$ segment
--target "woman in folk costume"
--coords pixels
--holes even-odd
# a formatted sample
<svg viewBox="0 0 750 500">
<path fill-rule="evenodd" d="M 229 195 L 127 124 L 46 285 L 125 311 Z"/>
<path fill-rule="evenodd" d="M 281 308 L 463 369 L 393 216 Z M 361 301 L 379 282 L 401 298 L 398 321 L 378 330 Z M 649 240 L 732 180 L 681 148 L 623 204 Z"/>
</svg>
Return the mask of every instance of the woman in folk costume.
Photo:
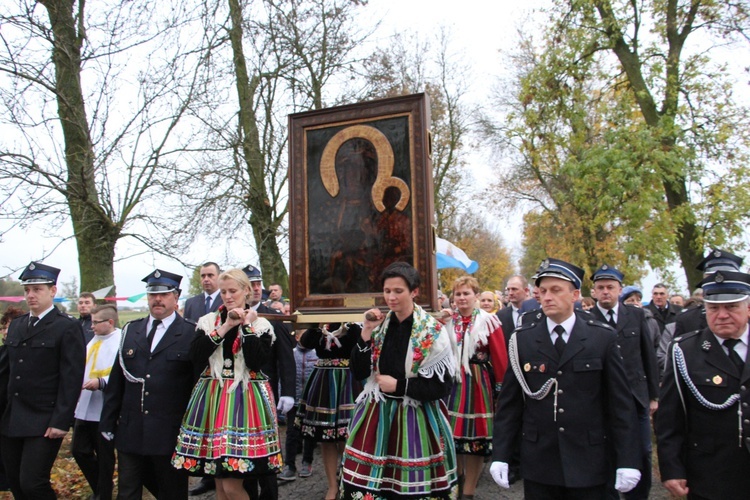
<svg viewBox="0 0 750 500">
<path fill-rule="evenodd" d="M 335 323 L 318 328 L 308 329 L 299 340 L 303 347 L 316 350 L 318 361 L 306 384 L 297 414 L 296 425 L 300 427 L 302 434 L 321 443 L 321 448 L 328 485 L 326 499 L 335 499 L 338 491 L 337 470 L 341 460 L 356 399 L 362 389 L 362 385 L 349 368 L 351 351 L 360 338 L 361 326 L 354 323 Z"/>
<path fill-rule="evenodd" d="M 462 487 L 462 498 L 472 499 L 486 458 L 492 455 L 492 438 L 495 395 L 499 392 L 508 362 L 507 351 L 501 324 L 497 316 L 475 307 L 480 289 L 477 280 L 470 276 L 462 276 L 453 283 L 453 294 L 457 312 L 446 311 L 449 316 L 446 322 L 446 330 L 452 334 L 451 339 L 458 364 L 455 374 L 455 381 L 450 395 L 445 399 L 458 457 L 459 483 Z"/>
<path fill-rule="evenodd" d="M 271 324 L 247 305 L 252 286 L 241 269 L 232 269 L 219 275 L 219 286 L 223 303 L 219 310 L 199 318 L 197 329 L 205 333 L 193 342 L 191 356 L 196 366 L 204 366 L 205 370 L 194 388 L 183 421 L 172 462 L 175 467 L 185 469 L 192 475 L 215 476 L 217 499 L 247 499 L 248 495 L 243 488 L 243 479 L 249 475 L 264 475 L 278 472 L 282 466 L 276 410 L 273 394 L 267 377 L 259 371 L 270 355 L 271 346 L 275 338 Z"/>
<path fill-rule="evenodd" d="M 397 262 L 387 267 L 381 276 L 385 302 L 390 310 L 385 316 L 376 308 L 366 312 L 361 337 L 352 351 L 351 368 L 356 379 L 368 379 L 357 401 L 343 458 L 342 493 L 344 499 L 456 499 L 457 482 L 454 445 L 442 398 L 449 394 L 456 365 L 449 336 L 440 323 L 414 303 L 420 283 L 419 273 L 409 264 Z"/>
</svg>

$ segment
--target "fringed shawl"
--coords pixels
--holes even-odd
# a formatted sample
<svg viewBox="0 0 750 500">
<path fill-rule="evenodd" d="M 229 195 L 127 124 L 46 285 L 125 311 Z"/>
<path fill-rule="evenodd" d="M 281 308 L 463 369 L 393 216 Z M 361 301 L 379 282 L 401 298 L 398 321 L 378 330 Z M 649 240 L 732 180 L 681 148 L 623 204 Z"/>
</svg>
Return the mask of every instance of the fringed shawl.
<svg viewBox="0 0 750 500">
<path fill-rule="evenodd" d="M 241 348 L 234 356 L 234 368 L 233 381 L 229 388 L 229 392 L 233 392 L 239 384 L 247 384 L 249 380 L 249 371 L 245 363 L 243 351 Z M 224 366 L 224 360 L 223 349 L 220 344 L 215 350 L 209 358 L 209 365 L 212 378 L 219 380 L 222 387 L 224 378 L 222 374 Z M 223 324 L 219 311 L 209 313 L 199 318 L 197 325 L 197 329 L 204 331 L 207 336 L 212 332 Z M 275 335 L 272 326 L 268 320 L 258 317 L 251 325 L 255 332 L 255 335 L 259 336 L 267 333 L 271 335 L 272 341 L 272 345 L 275 340 Z M 241 330 L 236 333 L 242 338 Z"/>
<path fill-rule="evenodd" d="M 458 362 L 454 374 L 456 377 L 460 377 L 460 370 L 462 366 L 467 375 L 471 375 L 469 364 L 478 347 L 489 345 L 489 338 L 491 334 L 499 328 L 501 324 L 497 316 L 480 309 L 476 309 L 478 312 L 468 332 L 464 332 L 463 345 L 463 349 L 459 349 L 455 332 L 455 315 L 451 317 L 445 325 L 445 330 L 450 333 L 450 339 L 454 354 Z"/>
<path fill-rule="evenodd" d="M 407 379 L 419 376 L 429 378 L 436 375 L 443 382 L 446 374 L 451 375 L 456 371 L 456 363 L 451 345 L 450 337 L 440 323 L 427 313 L 419 306 L 415 304 L 413 315 L 413 322 L 410 342 L 405 361 L 405 371 Z M 374 377 L 379 373 L 378 364 L 383 343 L 393 311 L 387 314 L 383 323 L 372 332 L 372 364 L 373 368 L 362 392 L 356 401 L 359 402 L 370 396 L 379 402 L 385 398 Z M 404 403 L 413 406 L 418 406 L 420 402 L 404 395 Z"/>
</svg>

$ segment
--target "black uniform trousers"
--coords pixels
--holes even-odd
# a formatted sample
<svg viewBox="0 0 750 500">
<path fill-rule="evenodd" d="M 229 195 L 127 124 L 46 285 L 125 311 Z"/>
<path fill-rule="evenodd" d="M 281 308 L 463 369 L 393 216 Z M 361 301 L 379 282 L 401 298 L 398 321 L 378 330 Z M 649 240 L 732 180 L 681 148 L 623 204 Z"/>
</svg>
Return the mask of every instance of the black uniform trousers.
<svg viewBox="0 0 750 500">
<path fill-rule="evenodd" d="M 113 487 L 113 477 L 115 465 L 115 451 L 114 442 L 105 440 L 99 432 L 99 422 L 76 419 L 71 446 L 71 452 L 76 462 L 83 473 L 92 490 L 99 500 L 111 500 Z"/>
<path fill-rule="evenodd" d="M 36 500 L 57 499 L 56 495 L 50 484 L 50 473 L 63 439 L 51 439 L 43 437 L 10 437 L 3 435 L 1 439 L 2 457 L 8 476 L 11 492 L 16 500 Z"/>
<path fill-rule="evenodd" d="M 126 453 L 118 451 L 118 485 L 119 491 L 117 500 L 141 500 L 144 485 L 158 500 L 186 500 L 188 496 L 188 476 L 184 470 L 177 470 L 171 463 L 172 455 L 141 455 Z"/>
</svg>

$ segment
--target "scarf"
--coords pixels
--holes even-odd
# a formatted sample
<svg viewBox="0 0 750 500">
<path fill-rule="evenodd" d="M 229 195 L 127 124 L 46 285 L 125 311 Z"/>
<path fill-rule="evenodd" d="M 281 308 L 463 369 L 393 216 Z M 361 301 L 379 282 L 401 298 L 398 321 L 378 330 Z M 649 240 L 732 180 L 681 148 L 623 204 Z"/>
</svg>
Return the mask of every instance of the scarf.
<svg viewBox="0 0 750 500">
<path fill-rule="evenodd" d="M 408 379 L 420 376 L 428 378 L 437 375 L 442 382 L 446 373 L 453 374 L 456 369 L 456 363 L 451 346 L 450 335 L 445 335 L 441 324 L 415 303 L 413 315 L 413 322 L 410 340 L 410 347 L 407 351 L 405 362 L 405 372 Z M 372 370 L 363 390 L 357 399 L 357 403 L 367 397 L 371 397 L 378 401 L 382 401 L 384 397 L 375 379 L 378 369 L 379 359 L 386 332 L 393 312 L 389 311 L 384 321 L 372 332 Z M 421 403 L 404 395 L 404 403 L 413 406 L 417 406 Z"/>
<path fill-rule="evenodd" d="M 241 330 L 236 333 L 240 343 L 240 349 L 233 349 L 234 366 L 233 381 L 228 390 L 229 392 L 233 392 L 239 384 L 247 384 L 249 380 L 249 371 L 245 365 L 244 355 L 241 346 L 243 336 Z M 197 329 L 202 330 L 207 335 L 220 327 L 224 322 L 221 317 L 221 313 L 226 308 L 222 305 L 218 311 L 209 313 L 199 318 L 197 325 Z M 222 373 L 224 365 L 224 360 L 223 349 L 220 344 L 215 350 L 209 358 L 209 365 L 212 378 L 219 380 L 222 387 L 224 379 Z M 256 337 L 268 333 L 272 336 L 272 345 L 275 340 L 275 336 L 272 326 L 268 320 L 258 317 L 252 324 Z"/>
<path fill-rule="evenodd" d="M 459 378 L 461 366 L 463 367 L 466 374 L 471 375 L 469 364 L 476 351 L 477 347 L 487 345 L 490 334 L 500 326 L 500 322 L 496 315 L 493 315 L 483 310 L 475 308 L 472 314 L 472 320 L 462 338 L 463 350 L 457 340 L 457 335 L 462 328 L 463 323 L 459 313 L 455 313 L 445 325 L 446 330 L 453 333 L 450 340 L 454 355 L 459 362 L 455 369 L 454 376 Z"/>
</svg>

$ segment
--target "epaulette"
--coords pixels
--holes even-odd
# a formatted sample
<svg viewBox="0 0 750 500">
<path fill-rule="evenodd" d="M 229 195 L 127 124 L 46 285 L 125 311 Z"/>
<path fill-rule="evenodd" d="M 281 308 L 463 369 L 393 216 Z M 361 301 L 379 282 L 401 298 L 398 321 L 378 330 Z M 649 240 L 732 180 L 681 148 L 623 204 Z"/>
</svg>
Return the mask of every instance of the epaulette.
<svg viewBox="0 0 750 500">
<path fill-rule="evenodd" d="M 525 323 L 517 327 L 512 331 L 515 332 L 513 333 L 518 332 L 535 327 L 538 324 L 535 322 L 531 322 L 529 323 Z"/>
<path fill-rule="evenodd" d="M 614 329 L 610 324 L 592 318 L 588 319 L 581 318 L 589 325 L 592 326 L 600 327 L 606 329 L 610 331 L 615 331 L 615 327 Z"/>
<path fill-rule="evenodd" d="M 673 342 L 681 342 L 685 340 L 693 337 L 699 334 L 700 334 L 701 330 L 695 330 L 681 335 L 677 337 L 673 338 Z"/>
<path fill-rule="evenodd" d="M 530 322 L 534 323 L 539 321 L 545 316 L 541 309 L 534 309 L 521 313 L 519 320 L 522 324 L 527 324 Z"/>
</svg>

